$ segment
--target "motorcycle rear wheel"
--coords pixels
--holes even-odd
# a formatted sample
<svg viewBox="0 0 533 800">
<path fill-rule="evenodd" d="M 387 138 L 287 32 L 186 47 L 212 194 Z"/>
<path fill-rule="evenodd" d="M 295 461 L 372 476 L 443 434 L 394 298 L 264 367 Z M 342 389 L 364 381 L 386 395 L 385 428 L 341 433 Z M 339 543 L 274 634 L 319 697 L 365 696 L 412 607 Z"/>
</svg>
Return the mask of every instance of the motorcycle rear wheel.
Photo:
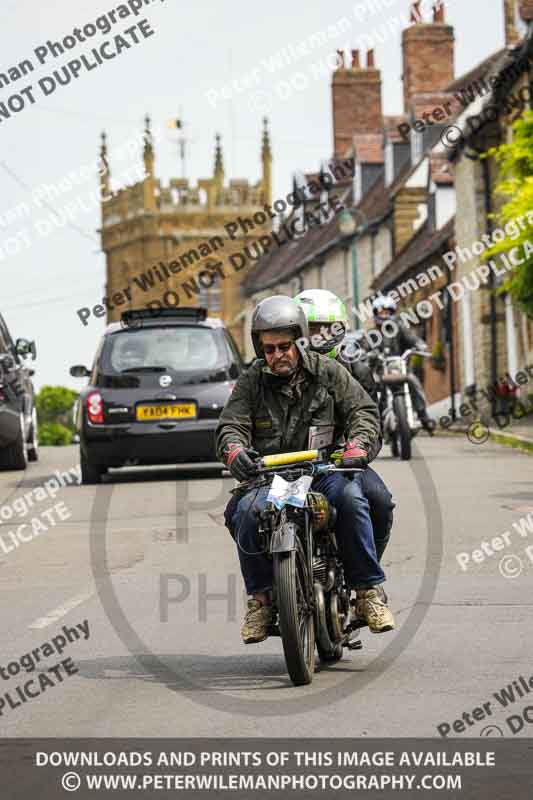
<svg viewBox="0 0 533 800">
<path fill-rule="evenodd" d="M 304 554 L 299 542 L 295 551 L 274 554 L 274 575 L 276 591 L 276 602 L 279 618 L 279 626 L 288 673 L 293 683 L 298 686 L 311 683 L 315 664 L 315 636 L 314 617 L 312 605 L 313 586 L 309 577 Z"/>
</svg>

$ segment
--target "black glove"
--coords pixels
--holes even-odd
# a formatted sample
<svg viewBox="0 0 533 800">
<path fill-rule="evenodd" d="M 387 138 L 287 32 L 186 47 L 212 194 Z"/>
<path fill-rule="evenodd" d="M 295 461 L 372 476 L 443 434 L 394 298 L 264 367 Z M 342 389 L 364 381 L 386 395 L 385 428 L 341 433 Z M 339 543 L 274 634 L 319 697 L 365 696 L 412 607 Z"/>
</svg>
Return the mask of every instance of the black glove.
<svg viewBox="0 0 533 800">
<path fill-rule="evenodd" d="M 224 451 L 225 462 L 233 477 L 239 481 L 246 481 L 251 479 L 256 476 L 258 470 L 258 466 L 252 459 L 259 457 L 259 453 L 253 449 L 245 448 L 241 445 L 237 444 L 229 444 Z"/>
</svg>

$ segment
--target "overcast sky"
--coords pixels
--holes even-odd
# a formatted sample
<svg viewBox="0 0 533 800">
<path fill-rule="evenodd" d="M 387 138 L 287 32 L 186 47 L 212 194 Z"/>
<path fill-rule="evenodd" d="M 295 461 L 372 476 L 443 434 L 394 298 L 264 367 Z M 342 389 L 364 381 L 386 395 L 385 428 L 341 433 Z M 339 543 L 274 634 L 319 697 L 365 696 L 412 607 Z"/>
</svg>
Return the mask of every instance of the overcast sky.
<svg viewBox="0 0 533 800">
<path fill-rule="evenodd" d="M 36 101 L 0 124 L 0 266 L 3 275 L 1 309 L 15 337 L 33 338 L 37 341 L 36 385 L 61 384 L 80 389 L 80 383 L 67 374 L 71 363 L 91 363 L 104 323 L 93 318 L 88 327 L 82 327 L 75 310 L 98 303 L 103 294 L 105 261 L 98 240 L 99 210 L 89 206 L 97 184 L 83 172 L 79 185 L 50 201 L 54 209 L 79 203 L 72 226 L 50 228 L 49 211 L 34 194 L 43 183 L 52 184 L 90 164 L 98 153 L 100 130 L 107 130 L 111 149 L 141 133 L 146 111 L 161 129 L 156 152 L 156 172 L 164 180 L 181 175 L 175 135 L 166 125 L 168 118 L 182 114 L 187 124 L 188 148 L 187 173 L 193 180 L 211 175 L 215 132 L 222 133 L 227 178 L 259 179 L 261 119 L 266 112 L 270 119 L 274 164 L 274 198 L 289 190 L 293 169 L 314 170 L 332 151 L 330 78 L 315 76 L 337 47 L 357 47 L 363 36 L 375 40 L 376 60 L 382 71 L 385 114 L 402 112 L 400 21 L 410 8 L 408 0 L 300 0 L 294 3 L 271 0 L 267 7 L 238 0 L 229 3 L 199 0 L 192 4 L 155 0 L 139 16 L 120 19 L 108 35 L 99 34 L 58 58 L 49 57 L 40 66 L 33 50 L 59 39 L 121 5 L 113 0 L 51 0 L 38 6 L 34 0 L 3 0 L 0 74 L 29 57 L 37 69 L 0 90 L 0 103 L 32 84 Z M 503 0 L 448 0 L 447 16 L 456 31 L 456 76 L 462 74 L 503 44 Z M 156 34 L 135 45 L 91 71 L 82 70 L 78 79 L 44 97 L 37 80 L 146 17 Z M 330 41 L 298 59 L 296 48 L 314 32 L 329 30 Z M 114 175 L 126 171 L 139 160 L 125 157 L 110 164 Z M 22 202 L 31 211 L 8 223 L 7 212 Z"/>
</svg>

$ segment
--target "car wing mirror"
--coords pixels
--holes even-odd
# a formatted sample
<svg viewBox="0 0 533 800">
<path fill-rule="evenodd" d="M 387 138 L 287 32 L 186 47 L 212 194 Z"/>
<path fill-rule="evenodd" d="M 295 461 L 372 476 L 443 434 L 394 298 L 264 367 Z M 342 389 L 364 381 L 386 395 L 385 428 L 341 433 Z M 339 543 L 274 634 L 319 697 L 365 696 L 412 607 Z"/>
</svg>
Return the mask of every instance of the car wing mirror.
<svg viewBox="0 0 533 800">
<path fill-rule="evenodd" d="M 85 366 L 81 365 L 75 365 L 70 368 L 69 372 L 72 377 L 78 378 L 89 377 L 91 373 Z"/>
<path fill-rule="evenodd" d="M 18 338 L 15 343 L 15 350 L 18 355 L 24 358 L 31 355 L 34 361 L 36 357 L 36 349 L 35 342 L 22 338 Z"/>
<path fill-rule="evenodd" d="M 16 364 L 15 359 L 10 355 L 7 354 L 0 357 L 0 365 L 4 371 L 8 372 L 14 369 Z"/>
</svg>

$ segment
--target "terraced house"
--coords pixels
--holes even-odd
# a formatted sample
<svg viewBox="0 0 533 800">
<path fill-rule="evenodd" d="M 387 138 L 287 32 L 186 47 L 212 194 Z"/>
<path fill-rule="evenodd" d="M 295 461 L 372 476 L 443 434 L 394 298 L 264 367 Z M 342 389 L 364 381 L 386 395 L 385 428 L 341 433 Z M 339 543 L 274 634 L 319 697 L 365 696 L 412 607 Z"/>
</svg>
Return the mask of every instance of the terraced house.
<svg viewBox="0 0 533 800">
<path fill-rule="evenodd" d="M 508 375 L 515 375 L 520 366 L 533 360 L 533 330 L 531 321 L 514 307 L 509 297 L 495 296 L 498 278 L 482 258 L 494 225 L 491 215 L 498 209 L 494 191 L 497 169 L 493 159 L 481 159 L 480 152 L 509 138 L 511 121 L 527 107 L 508 98 L 528 82 L 533 3 L 503 0 L 505 43 L 462 77 L 454 74 L 455 31 L 447 22 L 445 2 L 436 2 L 428 20 L 420 15 L 419 3 L 412 6 L 411 23 L 402 33 L 404 109 L 401 114 L 383 115 L 380 76 L 372 50 L 363 60 L 357 51 L 342 55 L 332 77 L 333 156 L 323 162 L 320 174 L 325 175 L 338 158 L 354 157 L 354 177 L 335 186 L 349 213 L 327 217 L 284 251 L 268 255 L 259 262 L 242 283 L 248 322 L 255 303 L 271 293 L 295 294 L 305 288 L 327 288 L 341 296 L 352 312 L 353 327 L 371 327 L 371 299 L 379 293 L 391 293 L 399 303 L 405 319 L 428 343 L 432 357 L 419 366 L 433 415 L 459 409 L 460 399 Z M 303 184 L 311 177 L 296 172 L 296 179 Z"/>
</svg>

